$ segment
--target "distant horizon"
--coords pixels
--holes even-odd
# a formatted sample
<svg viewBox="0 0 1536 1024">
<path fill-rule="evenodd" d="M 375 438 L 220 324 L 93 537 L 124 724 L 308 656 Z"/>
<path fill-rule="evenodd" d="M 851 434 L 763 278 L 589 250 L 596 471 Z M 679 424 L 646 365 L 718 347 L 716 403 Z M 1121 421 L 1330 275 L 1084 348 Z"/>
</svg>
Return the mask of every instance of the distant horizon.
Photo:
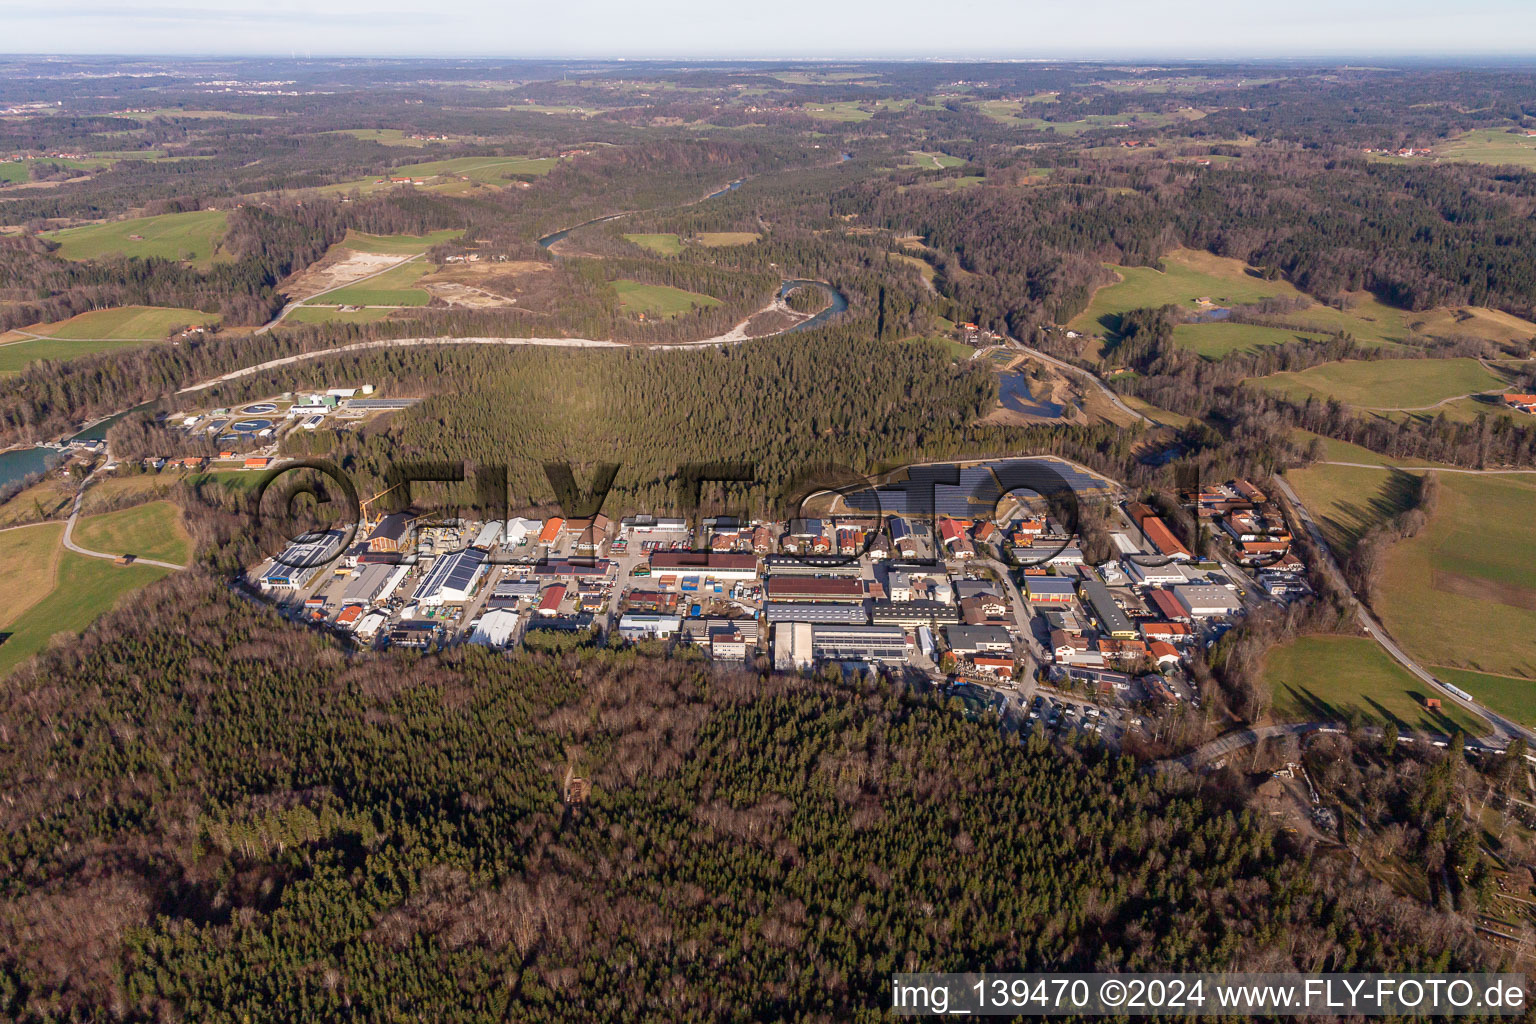
<svg viewBox="0 0 1536 1024">
<path fill-rule="evenodd" d="M 666 61 L 937 61 L 966 63 L 1068 61 L 1425 61 L 1508 60 L 1536 62 L 1536 7 L 1527 0 L 1473 0 L 1453 10 L 1435 0 L 1293 0 L 1282 21 L 1263 11 L 1211 0 L 1162 0 L 1154 6 L 1123 0 L 1055 0 L 1027 5 L 1011 0 L 957 0 L 941 12 L 922 0 L 785 0 L 772 7 L 735 10 L 696 0 L 570 0 L 560 5 L 512 10 L 488 0 L 467 0 L 428 11 L 411 0 L 273 0 L 259 9 L 248 0 L 207 0 L 198 7 L 130 0 L 111 6 L 99 0 L 57 0 L 45 8 L 20 0 L 0 0 L 0 16 L 8 26 L 8 56 L 156 58 L 423 59 Z M 986 56 L 974 53 L 978 40 L 995 51 Z"/>
<path fill-rule="evenodd" d="M 1019 56 L 991 55 L 954 56 L 876 55 L 724 55 L 720 56 L 502 53 L 396 53 L 237 51 L 86 51 L 68 52 L 0 50 L 0 60 L 107 60 L 130 61 L 182 60 L 256 61 L 261 60 L 307 61 L 500 62 L 679 64 L 933 64 L 966 65 L 1091 64 L 1124 63 L 1140 65 L 1220 65 L 1243 66 L 1315 64 L 1359 70 L 1372 70 L 1414 65 L 1536 67 L 1536 54 L 1490 51 L 1482 53 L 1371 53 L 1259 54 L 1227 57 L 1149 53 Z"/>
</svg>

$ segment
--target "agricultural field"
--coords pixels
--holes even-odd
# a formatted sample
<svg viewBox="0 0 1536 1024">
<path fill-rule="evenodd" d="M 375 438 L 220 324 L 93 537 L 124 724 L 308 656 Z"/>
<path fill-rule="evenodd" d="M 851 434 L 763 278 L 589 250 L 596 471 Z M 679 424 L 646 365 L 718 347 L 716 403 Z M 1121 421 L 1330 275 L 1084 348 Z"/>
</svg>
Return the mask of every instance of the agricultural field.
<svg viewBox="0 0 1536 1024">
<path fill-rule="evenodd" d="M 740 231 L 722 231 L 720 232 L 699 232 L 694 238 L 702 245 L 708 247 L 727 247 L 751 244 L 759 240 L 760 236 L 758 232 Z"/>
<path fill-rule="evenodd" d="M 159 340 L 168 338 L 172 328 L 218 324 L 222 315 L 184 308 L 141 306 L 126 306 L 96 310 L 80 314 L 67 320 L 24 328 L 27 333 L 53 339 L 83 341 L 106 340 Z"/>
<path fill-rule="evenodd" d="M 326 305 L 386 306 L 425 306 L 432 300 L 429 292 L 412 286 L 434 268 L 418 261 L 394 267 L 366 280 L 325 294 L 323 298 Z"/>
<path fill-rule="evenodd" d="M 39 159 L 15 160 L 0 162 L 0 184 L 16 184 L 30 181 L 32 168 L 36 165 L 50 165 L 83 170 L 96 170 L 109 165 L 113 161 L 105 158 L 79 159 L 43 158 Z"/>
<path fill-rule="evenodd" d="M 138 502 L 143 502 L 166 497 L 182 478 L 181 472 L 165 471 L 158 473 L 126 474 L 113 475 L 98 479 L 86 491 L 81 507 L 82 514 L 87 516 L 105 512 Z"/>
<path fill-rule="evenodd" d="M 1503 389 L 1508 382 L 1491 372 L 1474 358 L 1451 359 L 1406 359 L 1350 360 L 1323 364 L 1298 372 L 1278 373 L 1249 383 L 1299 402 L 1311 397 L 1324 400 L 1334 398 L 1361 409 L 1409 410 L 1427 408 L 1454 398 Z"/>
<path fill-rule="evenodd" d="M 86 549 L 118 555 L 123 554 L 169 562 L 185 563 L 191 556 L 190 539 L 180 523 L 180 510 L 169 501 L 155 501 L 118 511 L 83 517 L 77 521 L 72 537 L 75 543 Z"/>
<path fill-rule="evenodd" d="M 876 112 L 889 112 L 906 110 L 913 102 L 908 99 L 881 99 L 864 101 L 844 101 L 827 104 L 808 104 L 802 109 L 813 118 L 844 123 L 854 123 L 866 121 L 873 117 Z"/>
<path fill-rule="evenodd" d="M 1504 346 L 1523 346 L 1536 338 L 1536 323 L 1505 312 L 1484 307 L 1462 307 L 1457 309 L 1439 308 L 1420 313 L 1405 314 L 1416 332 L 1434 337 L 1451 338 L 1463 336 L 1478 338 Z"/>
<path fill-rule="evenodd" d="M 397 187 L 388 180 L 392 177 L 426 179 L 426 184 L 417 187 L 449 195 L 465 194 L 484 187 L 504 187 L 520 177 L 545 175 L 559 162 L 559 158 L 483 156 L 452 158 L 384 169 L 379 174 L 320 187 L 317 191 L 330 194 L 343 194 L 355 191 L 365 193 Z"/>
<path fill-rule="evenodd" d="M 1309 303 L 1305 309 L 1272 318 L 1305 335 L 1345 332 L 1362 344 L 1389 346 L 1414 343 L 1425 335 L 1438 337 L 1477 336 L 1505 346 L 1536 335 L 1536 325 L 1505 313 L 1480 307 L 1412 312 L 1387 305 L 1366 292 L 1348 294 L 1342 309 L 1317 303 L 1284 280 L 1267 281 L 1250 272 L 1241 262 L 1199 251 L 1186 249 L 1173 251 L 1163 258 L 1164 272 L 1144 267 L 1109 266 L 1121 279 L 1096 291 L 1086 310 L 1066 326 L 1083 333 L 1113 334 L 1118 325 L 1118 315 L 1130 309 L 1171 305 L 1190 312 L 1200 311 L 1194 300 L 1204 296 L 1220 306 L 1248 303 L 1271 297 L 1299 298 Z M 1237 327 L 1229 324 L 1188 325 L 1203 331 L 1208 327 Z"/>
<path fill-rule="evenodd" d="M 394 310 L 387 308 L 373 307 L 354 310 L 347 310 L 321 305 L 302 305 L 291 310 L 284 318 L 283 323 L 315 324 L 320 323 L 366 323 L 375 322 L 389 317 Z"/>
<path fill-rule="evenodd" d="M 55 474 L 50 474 L 37 483 L 18 493 L 0 506 L 0 530 L 19 525 L 67 516 L 73 502 L 73 494 Z"/>
<path fill-rule="evenodd" d="M 36 360 L 67 360 L 97 353 L 141 346 L 146 343 L 165 340 L 173 327 L 218 323 L 220 316 L 187 309 L 134 306 L 93 311 L 53 324 L 36 325 L 0 336 L 0 375 L 17 373 Z"/>
<path fill-rule="evenodd" d="M 1377 610 L 1384 624 L 1411 655 L 1427 664 L 1506 676 L 1536 679 L 1536 551 L 1531 509 L 1536 506 L 1536 474 L 1473 474 L 1439 473 L 1439 501 L 1434 514 L 1421 534 L 1391 547 L 1381 581 Z"/>
<path fill-rule="evenodd" d="M 181 118 L 203 120 L 274 120 L 276 115 L 265 115 L 241 113 L 226 111 L 199 109 L 157 108 L 155 109 L 130 111 L 110 115 L 144 121 L 160 118 Z"/>
<path fill-rule="evenodd" d="M 1164 271 L 1148 267 L 1110 267 L 1122 279 L 1096 291 L 1087 309 L 1066 326 L 1083 333 L 1113 333 L 1118 327 L 1119 315 L 1132 309 L 1173 305 L 1190 312 L 1197 311 L 1196 298 L 1207 297 L 1218 305 L 1248 303 L 1271 297 L 1293 297 L 1302 294 L 1286 281 L 1267 281 L 1251 274 L 1240 261 L 1215 256 L 1201 251 L 1180 249 L 1163 257 Z"/>
<path fill-rule="evenodd" d="M 664 256 L 674 256 L 680 254 L 684 247 L 681 239 L 676 233 L 632 233 L 622 235 L 626 240 Z"/>
<path fill-rule="evenodd" d="M 472 156 L 447 159 L 390 168 L 384 176 L 431 177 L 445 175 L 464 177 L 483 184 L 504 185 L 515 175 L 541 176 L 548 173 L 560 160 L 556 157 L 537 158 L 521 156 Z"/>
<path fill-rule="evenodd" d="M 29 339 L 23 339 L 0 344 L 0 376 L 20 373 L 30 363 L 40 360 L 53 360 L 64 361 L 98 353 L 142 346 L 147 343 L 141 340 L 113 340 L 73 341 L 50 339 Z"/>
<path fill-rule="evenodd" d="M 1266 656 L 1264 677 L 1272 693 L 1272 715 L 1280 721 L 1343 721 L 1350 713 L 1377 723 L 1394 722 L 1404 731 L 1451 734 L 1460 729 L 1476 737 L 1490 730 L 1489 723 L 1449 702 L 1439 711 L 1424 708 L 1429 687 L 1393 660 L 1380 646 L 1368 638 L 1348 636 L 1307 636 L 1271 649 Z"/>
<path fill-rule="evenodd" d="M 87 260 L 119 255 L 144 258 L 155 257 L 171 260 L 189 259 L 196 265 L 205 268 L 223 255 L 219 251 L 219 243 L 227 229 L 227 216 L 224 211 L 209 210 L 130 219 L 46 232 L 42 236 L 60 244 L 59 255 L 70 260 Z"/>
<path fill-rule="evenodd" d="M 948 190 L 962 189 L 976 186 L 985 182 L 985 177 L 980 175 L 965 175 L 956 177 L 945 177 L 921 182 L 915 187 Z"/>
<path fill-rule="evenodd" d="M 328 135 L 347 135 L 360 140 L 377 142 L 382 145 L 415 148 L 423 148 L 431 144 L 426 140 L 409 138 L 405 130 L 390 128 L 358 128 L 356 129 L 345 129 L 322 133 Z"/>
<path fill-rule="evenodd" d="M 424 252 L 431 247 L 457 239 L 463 235 L 462 229 L 445 229 L 418 236 L 408 235 L 377 235 L 364 233 L 349 229 L 346 236 L 338 245 L 344 248 L 370 253 L 405 256 Z"/>
<path fill-rule="evenodd" d="M 1478 129 L 1436 145 L 1432 150 L 1435 159 L 1443 161 L 1516 166 L 1531 169 L 1536 168 L 1536 137 L 1500 129 Z M 1401 157 L 1391 153 L 1372 154 L 1372 159 L 1385 162 L 1412 164 L 1420 164 L 1426 162 L 1421 156 Z"/>
<path fill-rule="evenodd" d="M 1495 675 L 1445 667 L 1435 667 L 1433 671 L 1437 677 L 1470 693 L 1494 712 L 1528 726 L 1536 726 L 1536 680 Z"/>
<path fill-rule="evenodd" d="M 8 590 L 51 579 L 54 586 L 31 606 L 0 629 L 12 633 L 0 647 L 0 674 L 5 674 L 48 644 L 56 633 L 79 633 L 118 603 L 124 596 L 167 575 L 171 570 L 145 565 L 120 566 L 111 561 L 73 554 L 56 545 L 47 552 L 32 551 L 23 563 L 9 558 L 0 559 L 0 595 Z M 62 535 L 62 523 L 26 528 L 16 534 L 42 529 Z M 13 534 L 0 535 L 0 552 L 9 548 Z M 46 567 L 49 559 L 57 560 L 51 573 Z"/>
<path fill-rule="evenodd" d="M 913 167 L 923 169 L 941 169 L 953 167 L 964 166 L 968 161 L 962 158 L 936 152 L 918 151 L 911 151 L 909 155 L 914 159 L 903 167 Z"/>
<path fill-rule="evenodd" d="M 647 316 L 672 317 L 685 313 L 696 307 L 704 307 L 721 305 L 720 299 L 663 285 L 646 284 L 630 280 L 617 280 L 612 283 L 618 295 L 621 308 L 630 313 L 642 313 Z"/>
<path fill-rule="evenodd" d="M 1263 348 L 1298 340 L 1319 340 L 1322 336 L 1303 332 L 1245 324 L 1215 322 L 1198 324 L 1181 324 L 1175 327 L 1173 335 L 1174 344 L 1209 359 L 1218 360 L 1234 353 L 1251 353 Z"/>
<path fill-rule="evenodd" d="M 58 560 L 63 550 L 61 542 L 64 527 L 61 522 L 20 527 L 0 533 L 0 633 L 6 632 L 53 588 Z M 8 641 L 0 646 L 0 666 L 10 645 Z"/>
<path fill-rule="evenodd" d="M 1297 429 L 1291 432 L 1291 442 L 1305 449 L 1315 440 L 1321 442 L 1324 460 L 1330 461 L 1354 463 L 1371 466 L 1447 468 L 1442 464 L 1430 463 L 1420 459 L 1406 460 L 1380 454 L 1364 447 L 1332 438 L 1313 434 L 1305 430 Z"/>
<path fill-rule="evenodd" d="M 1308 467 L 1288 470 L 1286 478 L 1316 520 L 1330 546 L 1341 559 L 1346 558 L 1364 533 L 1373 526 L 1386 522 L 1411 506 L 1416 489 L 1416 474 L 1360 466 L 1317 464 Z"/>
</svg>

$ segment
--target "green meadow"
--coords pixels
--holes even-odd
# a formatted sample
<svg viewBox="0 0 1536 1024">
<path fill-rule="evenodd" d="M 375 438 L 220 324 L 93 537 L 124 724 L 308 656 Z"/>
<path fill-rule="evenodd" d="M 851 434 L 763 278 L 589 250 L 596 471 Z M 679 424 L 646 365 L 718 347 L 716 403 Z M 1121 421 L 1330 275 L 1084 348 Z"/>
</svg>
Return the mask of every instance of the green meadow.
<svg viewBox="0 0 1536 1024">
<path fill-rule="evenodd" d="M 122 220 L 46 232 L 42 236 L 60 244 L 59 255 L 70 260 L 87 260 L 119 255 L 144 258 L 155 257 L 171 260 L 189 259 L 195 264 L 206 267 L 218 257 L 218 244 L 227 229 L 227 215 L 224 211 L 209 210 Z"/>
</svg>

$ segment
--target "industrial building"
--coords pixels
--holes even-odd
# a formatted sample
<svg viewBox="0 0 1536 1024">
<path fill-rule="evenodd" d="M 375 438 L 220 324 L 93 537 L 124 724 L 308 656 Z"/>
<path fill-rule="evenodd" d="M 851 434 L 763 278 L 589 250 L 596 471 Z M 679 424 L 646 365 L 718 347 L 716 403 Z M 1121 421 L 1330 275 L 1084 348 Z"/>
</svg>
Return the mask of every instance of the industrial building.
<svg viewBox="0 0 1536 1024">
<path fill-rule="evenodd" d="M 515 632 L 519 617 L 516 612 L 504 609 L 495 609 L 485 613 L 477 620 L 467 642 L 497 648 L 508 647 Z"/>
<path fill-rule="evenodd" d="M 388 636 L 389 643 L 396 646 L 415 648 L 426 648 L 431 644 L 438 634 L 440 628 L 439 624 L 429 620 L 403 620 L 391 629 Z"/>
<path fill-rule="evenodd" d="M 768 623 L 791 622 L 865 624 L 868 619 L 861 604 L 826 604 L 778 602 L 765 605 L 765 618 Z"/>
<path fill-rule="evenodd" d="M 1040 576 L 1029 576 L 1024 579 L 1026 592 L 1030 601 L 1038 604 L 1043 603 L 1062 604 L 1071 602 L 1076 595 L 1076 585 L 1074 580 L 1064 577 Z"/>
<path fill-rule="evenodd" d="M 488 570 L 487 553 L 474 547 L 443 556 L 436 561 L 414 596 L 418 604 L 432 606 L 448 603 L 462 603 L 469 600 L 480 580 Z"/>
<path fill-rule="evenodd" d="M 408 517 L 403 514 L 397 513 L 383 516 L 375 525 L 367 539 L 369 551 L 387 553 L 401 551 L 410 523 Z"/>
<path fill-rule="evenodd" d="M 1130 639 L 1138 636 L 1138 632 L 1128 616 L 1119 608 L 1106 586 L 1099 581 L 1089 579 L 1082 582 L 1082 594 L 1100 631 L 1116 639 Z"/>
<path fill-rule="evenodd" d="M 336 558 L 344 538 L 342 531 L 333 530 L 320 533 L 310 533 L 297 538 L 274 560 L 267 571 L 261 576 L 260 585 L 264 591 L 301 589 L 312 580 L 320 568 Z"/>
<path fill-rule="evenodd" d="M 409 566 L 374 563 L 363 566 L 352 578 L 345 589 L 342 600 L 343 606 L 352 605 L 370 606 L 386 600 L 410 570 Z"/>
<path fill-rule="evenodd" d="M 707 644 L 711 636 L 722 631 L 737 633 L 745 643 L 755 645 L 759 637 L 759 622 L 755 619 L 731 619 L 715 617 L 717 618 L 687 618 L 682 621 L 680 636 L 686 641 L 702 645 Z"/>
<path fill-rule="evenodd" d="M 950 625 L 946 630 L 950 648 L 957 655 L 968 655 L 984 652 L 1012 651 L 1013 645 L 1006 628 L 995 625 Z"/>
<path fill-rule="evenodd" d="M 863 580 L 855 578 L 831 577 L 804 577 L 789 575 L 775 575 L 768 578 L 765 585 L 765 599 L 770 602 L 815 603 L 862 603 L 865 596 Z"/>
<path fill-rule="evenodd" d="M 798 556 L 790 555 L 768 555 L 763 560 L 763 573 L 767 575 L 834 576 L 859 577 L 863 573 L 858 560 L 850 560 L 846 557 L 809 555 Z"/>
<path fill-rule="evenodd" d="M 653 574 L 695 575 L 716 580 L 749 580 L 757 578 L 757 556 L 748 553 L 677 551 L 658 551 L 650 555 L 650 566 Z"/>
<path fill-rule="evenodd" d="M 619 619 L 619 633 L 624 639 L 633 641 L 638 640 L 669 637 L 679 632 L 681 628 L 682 620 L 679 616 L 668 616 L 652 614 L 626 614 Z"/>
<path fill-rule="evenodd" d="M 805 622 L 787 622 L 776 625 L 774 631 L 774 666 L 777 671 L 796 672 L 808 669 L 815 663 L 812 642 L 812 624 Z"/>
<path fill-rule="evenodd" d="M 1241 603 L 1233 592 L 1222 586 L 1189 584 L 1173 587 L 1173 596 L 1189 617 L 1194 618 L 1236 614 L 1241 608 Z"/>
<path fill-rule="evenodd" d="M 901 602 L 874 602 L 871 612 L 871 620 L 874 624 L 881 625 L 913 627 L 921 625 L 943 625 L 960 622 L 960 615 L 956 606 L 940 601 L 924 600 Z"/>
<path fill-rule="evenodd" d="M 894 626 L 826 624 L 814 624 L 810 626 L 813 657 L 818 659 L 844 661 L 875 661 L 887 663 L 904 663 L 908 656 L 906 633 L 902 628 Z"/>
</svg>

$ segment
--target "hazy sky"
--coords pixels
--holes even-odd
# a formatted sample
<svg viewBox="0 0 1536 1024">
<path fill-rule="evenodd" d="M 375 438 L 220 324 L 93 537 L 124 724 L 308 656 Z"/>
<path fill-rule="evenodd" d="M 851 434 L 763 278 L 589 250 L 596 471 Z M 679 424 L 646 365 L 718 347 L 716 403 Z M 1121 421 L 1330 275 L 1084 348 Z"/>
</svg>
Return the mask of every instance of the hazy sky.
<svg viewBox="0 0 1536 1024">
<path fill-rule="evenodd" d="M 1536 58 L 1536 0 L 1293 0 L 1259 3 L 1254 0 L 779 0 L 769 3 L 721 0 L 373 0 L 0 0 L 0 51 L 41 53 L 248 54 L 439 56 L 820 57 L 1200 57 L 1495 54 Z"/>
</svg>

